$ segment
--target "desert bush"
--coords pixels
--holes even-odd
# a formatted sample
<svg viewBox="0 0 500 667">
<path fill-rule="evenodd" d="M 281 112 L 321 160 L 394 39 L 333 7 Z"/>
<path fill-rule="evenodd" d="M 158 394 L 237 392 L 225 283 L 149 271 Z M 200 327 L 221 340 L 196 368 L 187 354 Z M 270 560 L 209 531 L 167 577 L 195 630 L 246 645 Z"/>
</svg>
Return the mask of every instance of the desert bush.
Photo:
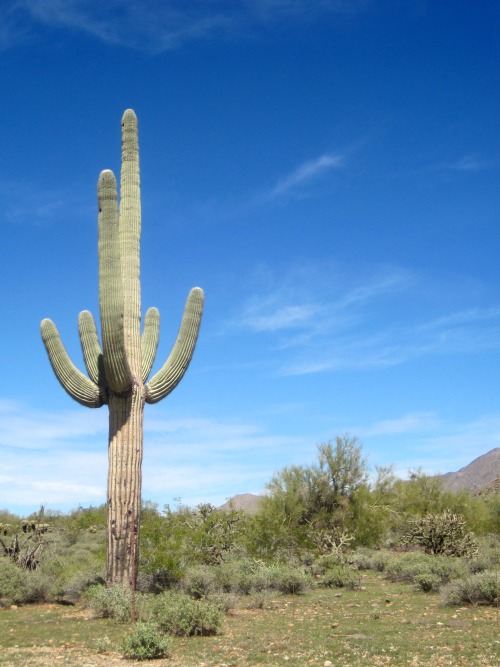
<svg viewBox="0 0 500 667">
<path fill-rule="evenodd" d="M 5 558 L 0 558 L 0 606 L 8 606 L 12 604 L 19 604 L 25 602 L 27 590 L 26 582 L 29 573 L 13 564 L 11 561 Z"/>
<path fill-rule="evenodd" d="M 44 602 L 54 599 L 54 583 L 49 575 L 42 570 L 28 571 L 16 565 L 9 560 L 9 559 L 0 559 L 0 606 L 8 606 L 12 604 L 22 604 L 34 602 Z"/>
<path fill-rule="evenodd" d="M 131 610 L 131 595 L 129 591 L 120 585 L 116 585 L 107 587 L 102 585 L 93 585 L 88 588 L 84 596 L 87 606 L 93 610 L 96 616 L 103 618 L 112 618 L 121 623 L 125 623 L 130 620 Z"/>
<path fill-rule="evenodd" d="M 249 594 L 253 587 L 253 563 L 247 559 L 240 558 L 238 559 L 234 558 L 222 563 L 217 567 L 213 568 L 217 584 L 223 591 L 227 593 L 231 592 L 245 595 Z"/>
<path fill-rule="evenodd" d="M 433 556 L 419 552 L 411 552 L 389 562 L 385 570 L 387 578 L 393 581 L 405 581 L 415 583 L 415 578 L 421 575 L 434 575 L 440 578 L 440 584 L 446 583 L 452 579 L 458 578 L 462 576 L 466 573 L 466 568 L 463 563 L 454 558 L 443 556 Z"/>
<path fill-rule="evenodd" d="M 300 594 L 311 588 L 312 582 L 311 577 L 306 574 L 297 568 L 287 563 L 278 563 L 269 566 L 268 569 L 270 581 L 269 588 L 277 590 L 285 594 Z"/>
<path fill-rule="evenodd" d="M 238 602 L 238 597 L 235 593 L 229 592 L 216 592 L 209 595 L 204 599 L 209 603 L 213 604 L 221 610 L 224 614 L 228 614 L 231 610 L 235 608 Z"/>
<path fill-rule="evenodd" d="M 387 564 L 389 563 L 390 557 L 389 552 L 380 550 L 375 551 L 366 549 L 359 549 L 354 552 L 351 558 L 352 563 L 360 570 L 372 570 L 382 572 L 386 569 Z"/>
<path fill-rule="evenodd" d="M 331 568 L 328 568 L 324 573 L 319 582 L 323 587 L 342 587 L 352 589 L 360 586 L 360 576 L 357 571 L 345 564 L 339 564 Z"/>
<path fill-rule="evenodd" d="M 178 636 L 201 635 L 212 635 L 218 632 L 224 615 L 219 605 L 207 600 L 196 600 L 182 592 L 172 591 L 167 591 L 156 596 L 149 596 L 149 606 L 141 608 L 140 613 L 141 618 L 147 614 L 147 620 L 156 623 L 163 632 Z"/>
<path fill-rule="evenodd" d="M 217 591 L 220 587 L 217 578 L 215 570 L 217 568 L 207 565 L 196 565 L 187 569 L 182 580 L 182 590 L 187 594 L 197 599 L 199 599 Z"/>
<path fill-rule="evenodd" d="M 122 647 L 125 657 L 141 661 L 158 658 L 167 657 L 171 649 L 172 640 L 161 633 L 156 625 L 152 623 L 138 622 L 133 628 L 130 634 L 125 636 Z"/>
<path fill-rule="evenodd" d="M 420 589 L 425 592 L 434 592 L 438 590 L 442 583 L 441 577 L 433 572 L 420 572 L 414 575 L 414 582 L 418 587 Z"/>
<path fill-rule="evenodd" d="M 491 570 L 486 570 L 449 583 L 442 591 L 442 597 L 445 604 L 453 605 L 470 604 L 499 605 L 500 597 L 500 585 L 498 572 Z"/>
</svg>

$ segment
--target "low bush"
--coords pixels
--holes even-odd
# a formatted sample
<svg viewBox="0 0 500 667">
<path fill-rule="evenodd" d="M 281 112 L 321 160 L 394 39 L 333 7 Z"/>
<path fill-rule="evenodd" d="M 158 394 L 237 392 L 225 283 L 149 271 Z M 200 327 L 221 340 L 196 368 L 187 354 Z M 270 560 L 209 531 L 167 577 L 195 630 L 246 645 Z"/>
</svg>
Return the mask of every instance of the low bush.
<svg viewBox="0 0 500 667">
<path fill-rule="evenodd" d="M 349 589 L 353 589 L 359 587 L 360 583 L 360 576 L 357 571 L 345 564 L 340 564 L 330 568 L 328 568 L 322 576 L 319 582 L 323 587 L 343 587 Z"/>
<path fill-rule="evenodd" d="M 221 590 L 227 593 L 231 592 L 237 594 L 248 595 L 253 587 L 253 563 L 248 559 L 231 559 L 214 568 L 215 572 L 216 581 Z"/>
<path fill-rule="evenodd" d="M 465 566 L 457 558 L 442 556 L 434 556 L 418 552 L 411 552 L 389 562 L 385 570 L 387 578 L 393 581 L 406 581 L 412 583 L 418 583 L 415 578 L 424 575 L 434 575 L 439 578 L 440 584 L 446 583 L 452 579 L 455 579 L 465 575 L 467 571 Z"/>
<path fill-rule="evenodd" d="M 200 599 L 219 590 L 220 586 L 216 574 L 214 566 L 204 565 L 198 565 L 187 569 L 181 584 L 184 592 L 196 599 Z"/>
<path fill-rule="evenodd" d="M 9 606 L 13 604 L 19 604 L 27 601 L 27 580 L 29 573 L 15 565 L 9 560 L 5 558 L 0 558 L 0 606 Z"/>
<path fill-rule="evenodd" d="M 297 594 L 302 593 L 311 588 L 312 584 L 311 578 L 306 574 L 300 570 L 286 563 L 278 563 L 268 567 L 269 581 L 269 588 L 277 590 L 285 594 Z"/>
<path fill-rule="evenodd" d="M 89 587 L 84 595 L 86 603 L 94 612 L 97 617 L 106 618 L 112 618 L 122 623 L 129 622 L 131 615 L 131 593 L 120 585 L 116 585 L 107 587 L 102 585 L 95 585 Z"/>
<path fill-rule="evenodd" d="M 471 604 L 498 605 L 500 600 L 500 581 L 498 573 L 492 570 L 486 570 L 449 583 L 442 591 L 443 602 L 452 605 Z"/>
<path fill-rule="evenodd" d="M 172 640 L 161 633 L 156 625 L 152 623 L 138 622 L 133 628 L 131 632 L 124 638 L 122 647 L 125 657 L 141 661 L 146 660 L 165 657 L 169 655 L 171 648 Z"/>
<path fill-rule="evenodd" d="M 380 572 L 383 572 L 388 564 L 390 559 L 390 554 L 386 551 L 374 551 L 366 549 L 359 549 L 353 554 L 352 559 L 353 562 L 359 570 L 372 570 Z"/>
<path fill-rule="evenodd" d="M 434 592 L 438 590 L 442 583 L 441 577 L 438 575 L 429 571 L 430 572 L 421 572 L 416 574 L 413 579 L 418 588 L 424 592 Z"/>
<path fill-rule="evenodd" d="M 155 596 L 148 596 L 149 604 L 141 606 L 140 613 L 141 619 L 156 623 L 163 632 L 178 636 L 201 635 L 212 635 L 217 633 L 221 625 L 224 614 L 220 606 L 212 601 L 203 599 L 197 600 L 181 592 L 167 591 Z"/>
</svg>

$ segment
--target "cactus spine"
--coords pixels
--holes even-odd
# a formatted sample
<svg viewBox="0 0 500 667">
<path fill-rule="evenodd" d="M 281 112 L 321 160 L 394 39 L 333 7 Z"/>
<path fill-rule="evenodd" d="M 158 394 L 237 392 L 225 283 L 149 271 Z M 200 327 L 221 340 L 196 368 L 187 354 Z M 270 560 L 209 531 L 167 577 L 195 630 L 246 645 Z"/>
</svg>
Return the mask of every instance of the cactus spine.
<svg viewBox="0 0 500 667">
<path fill-rule="evenodd" d="M 88 376 L 79 371 L 68 356 L 55 325 L 47 318 L 41 322 L 41 334 L 53 369 L 59 381 L 72 398 L 84 406 L 96 408 L 106 404 L 109 410 L 108 477 L 107 501 L 108 517 L 107 582 L 132 586 L 136 566 L 131 561 L 132 545 L 138 538 L 141 497 L 141 469 L 143 449 L 143 426 L 144 404 L 158 402 L 170 393 L 181 380 L 191 360 L 199 331 L 203 307 L 203 290 L 194 287 L 188 297 L 177 339 L 163 367 L 147 382 L 154 361 L 159 337 L 159 311 L 151 307 L 146 314 L 141 335 L 140 262 L 139 256 L 141 221 L 140 187 L 137 119 L 133 110 L 126 110 L 122 119 L 122 161 L 119 205 L 115 175 L 109 169 L 101 172 L 98 183 L 98 215 L 99 293 L 102 347 L 93 316 L 87 310 L 80 313 L 78 324 L 84 360 Z"/>
</svg>

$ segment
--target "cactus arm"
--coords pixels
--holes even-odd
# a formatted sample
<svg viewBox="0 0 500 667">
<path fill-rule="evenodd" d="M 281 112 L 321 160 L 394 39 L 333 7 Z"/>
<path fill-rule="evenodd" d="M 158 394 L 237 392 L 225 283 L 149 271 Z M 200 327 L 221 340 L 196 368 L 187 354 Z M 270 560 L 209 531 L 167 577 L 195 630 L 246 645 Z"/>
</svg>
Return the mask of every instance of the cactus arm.
<svg viewBox="0 0 500 667">
<path fill-rule="evenodd" d="M 92 315 L 89 311 L 82 311 L 79 316 L 78 323 L 80 338 L 86 369 L 91 380 L 101 388 L 101 393 L 106 394 L 106 383 L 103 360 L 103 355 L 94 319 Z"/>
<path fill-rule="evenodd" d="M 141 338 L 142 377 L 144 383 L 150 374 L 156 353 L 159 339 L 160 313 L 156 308 L 150 308 L 146 313 L 143 332 Z"/>
<path fill-rule="evenodd" d="M 131 386 L 130 375 L 125 350 L 124 313 L 124 300 L 122 278 L 116 180 L 113 173 L 109 169 L 100 173 L 98 184 L 98 198 L 99 212 L 98 216 L 99 238 L 98 244 L 99 254 L 99 290 L 104 368 L 108 386 L 114 393 L 122 394 Z"/>
<path fill-rule="evenodd" d="M 132 377 L 135 382 L 141 382 L 140 330 L 141 310 L 140 281 L 140 244 L 141 222 L 140 185 L 138 131 L 137 117 L 133 111 L 129 109 L 124 112 L 122 119 L 122 165 L 121 170 L 119 224 L 120 234 L 120 247 L 124 300 L 125 347 L 129 366 Z"/>
<path fill-rule="evenodd" d="M 146 403 L 155 403 L 161 400 L 175 388 L 182 378 L 191 360 L 199 331 L 203 309 L 204 293 L 200 288 L 192 288 L 187 301 L 177 339 L 168 358 L 164 365 L 151 379 L 146 385 Z"/>
<path fill-rule="evenodd" d="M 59 381 L 63 387 L 73 399 L 85 406 L 95 408 L 100 407 L 104 402 L 100 394 L 99 387 L 76 368 L 67 353 L 62 342 L 56 327 L 50 319 L 44 319 L 41 324 L 41 329 L 42 339 L 48 354 L 51 365 Z"/>
</svg>

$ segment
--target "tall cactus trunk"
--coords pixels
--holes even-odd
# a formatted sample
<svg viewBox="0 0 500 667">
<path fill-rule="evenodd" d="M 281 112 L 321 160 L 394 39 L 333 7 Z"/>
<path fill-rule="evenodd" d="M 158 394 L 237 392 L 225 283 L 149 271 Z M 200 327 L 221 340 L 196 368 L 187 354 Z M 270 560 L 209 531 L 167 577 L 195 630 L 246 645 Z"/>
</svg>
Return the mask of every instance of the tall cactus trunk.
<svg viewBox="0 0 500 667">
<path fill-rule="evenodd" d="M 124 398 L 112 396 L 109 402 L 108 489 L 107 493 L 108 519 L 107 582 L 114 584 L 121 584 L 128 587 L 133 585 L 132 577 L 137 570 L 137 563 L 132 563 L 132 558 L 138 558 L 139 522 L 141 506 L 141 471 L 143 452 L 143 428 L 144 400 L 140 391 L 136 390 Z"/>
<path fill-rule="evenodd" d="M 79 332 L 88 377 L 78 370 L 67 354 L 55 325 L 48 319 L 42 320 L 41 333 L 53 370 L 65 390 L 77 401 L 87 407 L 98 408 L 107 403 L 109 410 L 109 445 L 107 582 L 133 588 L 138 552 L 139 525 L 141 505 L 141 469 L 143 450 L 143 419 L 145 402 L 153 405 L 169 394 L 181 380 L 192 358 L 200 326 L 204 296 L 201 288 L 193 288 L 189 295 L 176 342 L 162 368 L 147 382 L 155 358 L 159 337 L 159 312 L 153 307 L 146 312 L 142 335 L 140 331 L 141 315 L 140 282 L 140 243 L 141 221 L 139 157 L 137 118 L 133 110 L 126 110 L 122 119 L 122 161 L 120 203 L 114 174 L 108 170 L 102 171 L 98 181 L 99 285 L 102 347 L 94 319 L 87 310 L 79 315 Z"/>
</svg>

